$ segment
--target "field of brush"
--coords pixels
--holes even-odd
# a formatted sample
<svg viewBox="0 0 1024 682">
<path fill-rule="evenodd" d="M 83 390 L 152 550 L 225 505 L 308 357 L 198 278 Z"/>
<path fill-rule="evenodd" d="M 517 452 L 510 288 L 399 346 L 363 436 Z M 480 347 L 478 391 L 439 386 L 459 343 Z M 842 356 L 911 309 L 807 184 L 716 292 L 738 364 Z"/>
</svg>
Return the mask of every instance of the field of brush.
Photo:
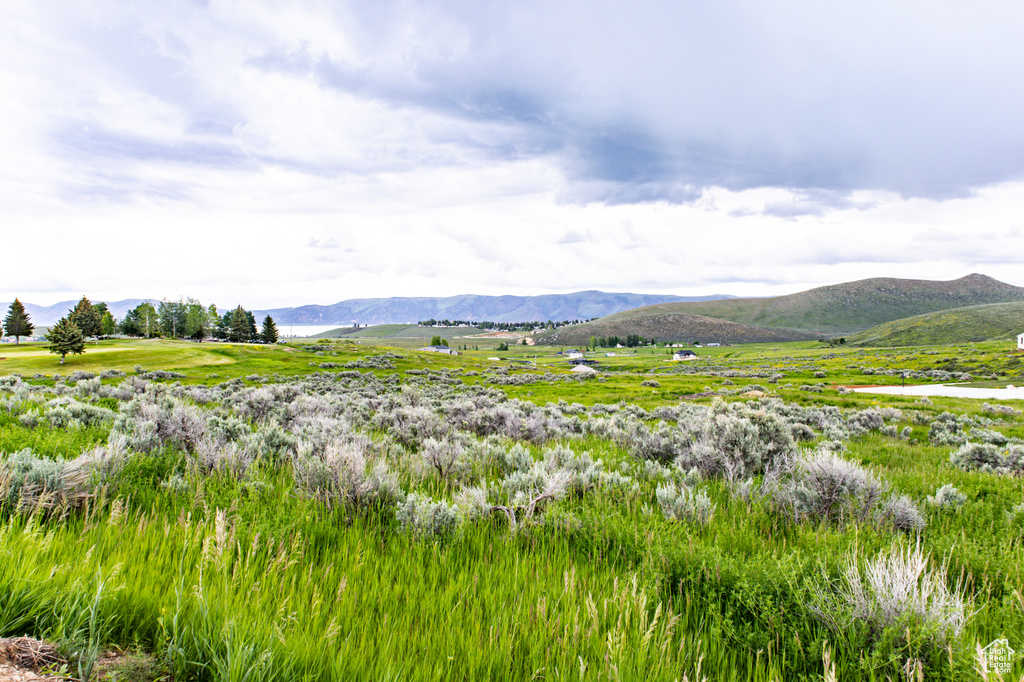
<svg viewBox="0 0 1024 682">
<path fill-rule="evenodd" d="M 522 347 L 496 352 L 493 341 L 456 357 L 374 346 L 367 339 L 272 346 L 125 340 L 103 341 L 61 364 L 39 345 L 3 346 L 0 361 L 0 637 L 31 636 L 55 643 L 69 662 L 61 674 L 83 680 L 108 650 L 136 652 L 146 663 L 106 678 L 148 680 L 983 680 L 978 649 L 1000 638 L 1024 652 L 1024 417 L 1018 402 L 851 394 L 853 385 L 951 382 L 1022 383 L 1020 355 L 996 343 L 892 349 L 830 347 L 808 342 L 697 349 L 698 360 L 671 363 L 669 348 L 620 349 L 591 354 L 601 371 L 594 377 L 573 375 L 559 349 Z M 1020 679 L 1024 666 L 1018 660 L 1004 679 Z"/>
</svg>

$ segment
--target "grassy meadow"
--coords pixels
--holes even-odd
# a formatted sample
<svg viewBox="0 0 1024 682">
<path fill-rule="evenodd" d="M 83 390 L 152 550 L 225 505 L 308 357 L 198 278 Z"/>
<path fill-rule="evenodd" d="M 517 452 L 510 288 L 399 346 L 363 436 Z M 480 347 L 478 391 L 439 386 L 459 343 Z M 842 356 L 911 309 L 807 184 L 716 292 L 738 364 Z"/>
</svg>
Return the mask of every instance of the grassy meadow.
<svg viewBox="0 0 1024 682">
<path fill-rule="evenodd" d="M 62 364 L 39 343 L 0 346 L 0 637 L 29 635 L 57 643 L 69 661 L 61 675 L 84 680 L 103 650 L 127 650 L 146 656 L 146 666 L 106 673 L 108 679 L 242 680 L 1024 680 L 1020 659 L 1002 677 L 982 669 L 976 650 L 1001 637 L 1024 652 L 1024 403 L 850 393 L 846 386 L 949 382 L 1021 383 L 1021 356 L 1003 342 L 883 349 L 796 342 L 696 349 L 698 360 L 674 362 L 665 347 L 590 352 L 601 372 L 590 378 L 573 375 L 559 348 L 517 346 L 497 352 L 495 339 L 451 338 L 450 345 L 471 348 L 458 357 L 424 353 L 381 339 L 354 336 L 268 346 L 119 339 L 94 343 Z"/>
</svg>

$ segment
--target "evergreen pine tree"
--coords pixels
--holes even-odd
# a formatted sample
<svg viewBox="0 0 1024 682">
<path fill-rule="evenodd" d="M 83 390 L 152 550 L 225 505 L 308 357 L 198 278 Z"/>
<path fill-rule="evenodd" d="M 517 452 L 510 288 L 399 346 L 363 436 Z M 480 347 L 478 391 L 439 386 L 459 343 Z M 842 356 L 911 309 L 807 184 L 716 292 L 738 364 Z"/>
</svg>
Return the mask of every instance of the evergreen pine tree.
<svg viewBox="0 0 1024 682">
<path fill-rule="evenodd" d="M 246 341 L 255 342 L 259 341 L 259 335 L 254 314 L 250 311 L 245 311 L 247 332 Z"/>
<path fill-rule="evenodd" d="M 263 321 L 262 326 L 262 331 L 260 337 L 262 342 L 268 344 L 275 344 L 278 340 L 278 331 L 274 322 L 271 316 L 267 315 Z"/>
<path fill-rule="evenodd" d="M 31 322 L 29 316 L 25 310 L 23 304 L 16 298 L 10 306 L 6 317 L 3 324 L 3 328 L 7 336 L 14 336 L 16 340 L 16 346 L 19 342 L 19 336 L 30 336 L 34 330 L 34 326 Z"/>
<path fill-rule="evenodd" d="M 83 336 L 90 337 L 94 337 L 99 336 L 101 329 L 101 319 L 100 314 L 92 304 L 87 297 L 83 296 L 70 313 L 68 317 L 71 322 L 79 329 Z"/>
<path fill-rule="evenodd" d="M 82 332 L 69 317 L 65 317 L 55 324 L 46 335 L 46 339 L 49 343 L 48 349 L 61 357 L 60 364 L 64 364 L 67 353 L 78 354 L 84 353 L 84 336 Z"/>
<path fill-rule="evenodd" d="M 239 305 L 231 313 L 230 325 L 228 329 L 228 340 L 234 342 L 243 342 L 249 340 L 249 330 L 248 317 L 245 310 Z"/>
<path fill-rule="evenodd" d="M 213 334 L 214 338 L 225 340 L 230 340 L 230 333 L 234 310 L 228 310 L 221 316 L 217 320 L 214 327 Z"/>
</svg>

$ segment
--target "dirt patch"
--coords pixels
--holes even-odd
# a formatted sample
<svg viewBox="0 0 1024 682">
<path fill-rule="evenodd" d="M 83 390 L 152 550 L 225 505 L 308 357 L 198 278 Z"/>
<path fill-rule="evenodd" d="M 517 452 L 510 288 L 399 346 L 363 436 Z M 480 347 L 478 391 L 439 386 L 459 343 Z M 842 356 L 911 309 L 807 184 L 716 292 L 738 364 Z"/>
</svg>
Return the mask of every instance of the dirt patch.
<svg viewBox="0 0 1024 682">
<path fill-rule="evenodd" d="M 97 660 L 93 673 L 93 680 L 115 679 L 130 682 L 168 680 L 169 676 L 162 670 L 153 656 L 144 653 L 123 651 L 115 649 L 106 652 Z"/>
<path fill-rule="evenodd" d="M 527 334 L 523 332 L 494 331 L 462 338 L 486 338 L 509 339 L 518 339 L 527 336 Z"/>
<path fill-rule="evenodd" d="M 74 665 L 61 657 L 54 645 L 29 637 L 0 639 L 0 682 L 37 682 L 41 681 L 74 680 L 76 674 Z M 154 657 L 146 653 L 125 651 L 115 648 L 100 654 L 93 669 L 92 680 L 115 679 L 127 682 L 155 682 L 169 679 L 166 669 L 162 668 Z"/>
<path fill-rule="evenodd" d="M 43 674 L 49 670 L 58 668 L 67 663 L 59 655 L 55 646 L 32 638 L 20 637 L 0 639 L 0 682 L 24 682 L 40 680 L 60 680 L 64 677 Z"/>
</svg>

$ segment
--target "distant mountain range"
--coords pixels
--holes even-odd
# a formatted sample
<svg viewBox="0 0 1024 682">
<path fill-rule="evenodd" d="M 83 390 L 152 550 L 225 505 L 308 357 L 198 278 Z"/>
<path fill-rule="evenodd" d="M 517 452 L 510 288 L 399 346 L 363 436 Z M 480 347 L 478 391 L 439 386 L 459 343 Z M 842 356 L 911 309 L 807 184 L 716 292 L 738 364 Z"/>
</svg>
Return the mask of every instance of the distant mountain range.
<svg viewBox="0 0 1024 682">
<path fill-rule="evenodd" d="M 582 291 L 573 293 L 532 296 L 496 296 L 466 295 L 447 297 L 408 297 L 349 299 L 330 305 L 311 305 L 252 311 L 258 319 L 270 314 L 278 325 L 329 325 L 350 326 L 354 323 L 365 325 L 412 323 L 427 319 L 507 322 L 556 321 L 600 317 L 639 307 L 671 302 L 690 302 L 711 301 L 730 298 L 724 294 L 699 297 Z M 33 323 L 38 326 L 48 326 L 54 324 L 74 307 L 77 301 L 64 301 L 48 306 L 40 306 L 22 301 Z M 106 304 L 115 318 L 122 319 L 127 312 L 146 300 L 158 305 L 155 299 L 127 299 Z M 8 303 L 0 303 L 0 316 L 10 307 Z"/>
<path fill-rule="evenodd" d="M 51 326 L 69 313 L 77 305 L 78 300 L 61 301 L 49 306 L 42 306 L 22 301 L 33 325 L 38 326 Z M 155 306 L 160 302 L 153 299 L 126 299 L 121 301 L 107 302 L 108 309 L 115 318 L 119 320 L 123 318 L 125 314 L 147 300 Z M 11 302 L 0 303 L 0 320 L 6 315 Z M 94 303 L 99 301 L 90 299 Z"/>
<path fill-rule="evenodd" d="M 608 315 L 639 307 L 671 302 L 720 300 L 729 297 L 724 295 L 694 297 L 624 293 L 609 293 L 591 290 L 572 293 L 531 296 L 500 296 L 464 295 L 448 297 L 409 297 L 350 299 L 326 306 L 317 305 L 254 311 L 258 318 L 270 314 L 277 324 L 316 325 L 368 325 L 412 323 L 428 319 L 506 322 L 532 322 L 586 319 Z"/>
<path fill-rule="evenodd" d="M 1011 337 L 1024 331 L 1024 289 L 977 273 L 949 281 L 875 278 L 820 287 L 789 295 L 763 298 L 739 298 L 724 296 L 691 297 L 590 291 L 536 296 L 495 296 L 411 297 L 352 299 L 325 306 L 314 305 L 253 311 L 258 320 L 269 313 L 279 325 L 359 326 L 412 323 L 427 319 L 504 322 L 555 321 L 600 318 L 592 322 L 555 329 L 536 335 L 539 344 L 584 345 L 593 337 L 638 335 L 663 341 L 741 343 L 846 337 L 851 344 L 889 346 L 946 343 Z M 45 307 L 24 303 L 35 326 L 48 327 L 68 313 L 77 301 L 66 301 Z M 106 302 L 113 315 L 119 319 L 146 298 Z M 8 308 L 0 303 L 0 316 Z"/>
</svg>

